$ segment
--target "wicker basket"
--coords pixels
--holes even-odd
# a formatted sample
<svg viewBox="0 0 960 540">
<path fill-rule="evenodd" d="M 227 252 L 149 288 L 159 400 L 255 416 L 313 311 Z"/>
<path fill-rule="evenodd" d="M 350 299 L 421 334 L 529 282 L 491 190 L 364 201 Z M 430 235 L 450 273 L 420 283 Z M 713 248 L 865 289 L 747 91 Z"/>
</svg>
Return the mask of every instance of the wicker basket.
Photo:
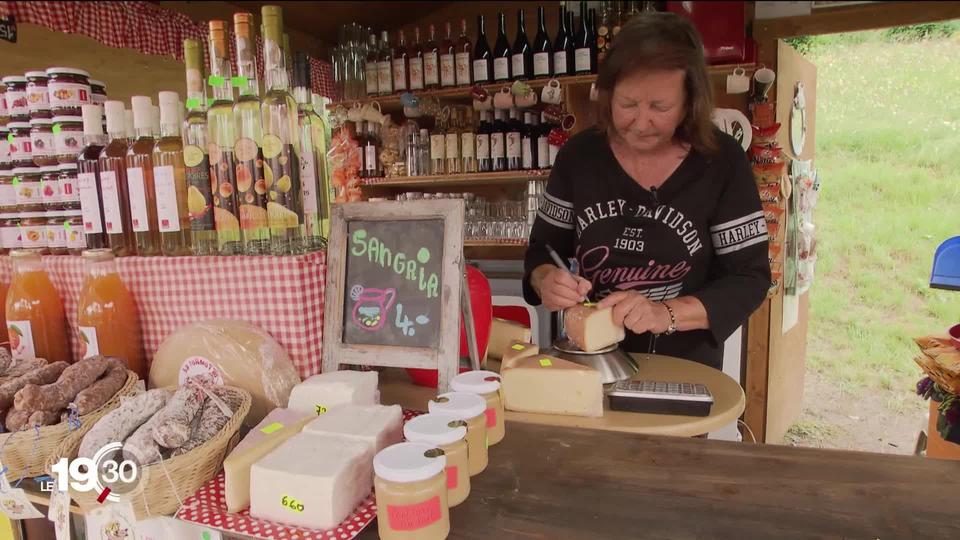
<svg viewBox="0 0 960 540">
<path fill-rule="evenodd" d="M 72 430 L 67 422 L 36 428 L 25 428 L 19 431 L 0 435 L 0 448 L 2 448 L 2 464 L 9 468 L 8 477 L 14 479 L 44 475 L 47 470 L 46 464 L 48 458 L 69 435 L 76 431 L 85 431 L 101 417 L 118 406 L 121 398 L 134 392 L 138 379 L 135 372 L 128 370 L 125 383 L 112 398 L 99 408 L 79 418 L 81 427 Z"/>
<path fill-rule="evenodd" d="M 149 465 L 140 469 L 138 486 L 123 498 L 131 502 L 138 519 L 161 515 L 170 515 L 177 511 L 182 501 L 193 494 L 218 473 L 227 454 L 239 442 L 239 429 L 250 408 L 252 400 L 250 393 L 240 388 L 225 386 L 225 388 L 240 395 L 242 401 L 233 415 L 219 433 L 202 445 L 184 454 Z M 61 444 L 47 462 L 48 471 L 60 457 L 76 458 L 83 437 L 92 426 L 87 426 L 83 429 L 70 434 Z M 97 499 L 99 494 L 93 491 L 79 492 L 70 489 L 70 495 L 84 513 L 100 505 Z"/>
</svg>

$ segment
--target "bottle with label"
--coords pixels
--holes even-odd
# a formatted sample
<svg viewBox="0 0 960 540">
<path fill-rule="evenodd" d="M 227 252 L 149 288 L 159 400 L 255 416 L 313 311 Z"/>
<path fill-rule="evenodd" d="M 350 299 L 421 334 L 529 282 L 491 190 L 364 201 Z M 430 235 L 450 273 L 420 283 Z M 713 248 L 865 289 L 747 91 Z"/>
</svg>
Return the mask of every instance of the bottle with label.
<svg viewBox="0 0 960 540">
<path fill-rule="evenodd" d="M 300 178 L 300 146 L 297 126 L 298 110 L 295 101 L 289 92 L 289 84 L 280 47 L 283 26 L 282 13 L 280 7 L 267 5 L 261 8 L 264 31 L 264 60 L 267 91 L 261 108 L 264 137 L 263 144 L 265 175 L 269 197 L 267 205 L 273 255 L 298 254 L 304 251 L 303 239 L 305 227 L 303 219 L 303 202 Z"/>
<path fill-rule="evenodd" d="M 214 219 L 218 240 L 218 247 L 221 255 L 235 255 L 243 253 L 243 247 L 236 193 L 236 159 L 234 155 L 234 146 L 237 139 L 237 130 L 234 114 L 234 102 L 231 81 L 232 70 L 227 45 L 227 22 L 212 19 L 209 23 L 209 63 L 211 71 L 208 81 L 214 99 L 207 110 L 208 146 L 208 157 L 210 164 L 210 178 Z"/>
<path fill-rule="evenodd" d="M 37 358 L 44 358 L 49 362 L 62 361 L 71 362 L 67 333 L 67 323 L 61 299 L 44 269 L 40 254 L 27 250 L 13 250 L 10 255 L 13 263 L 13 274 L 7 294 L 5 306 L 5 313 L 11 353 L 14 360 Z"/>
<path fill-rule="evenodd" d="M 512 73 L 511 62 L 512 50 L 506 35 L 506 26 L 504 13 L 500 12 L 498 15 L 498 34 L 493 53 L 493 77 L 495 82 L 505 82 L 511 80 Z"/>
<path fill-rule="evenodd" d="M 520 170 L 522 165 L 522 150 L 521 129 L 522 125 L 519 119 L 519 114 L 516 108 L 509 109 L 509 121 L 505 136 L 507 167 L 508 170 Z"/>
<path fill-rule="evenodd" d="M 550 158 L 549 134 L 551 130 L 550 126 L 546 121 L 544 112 L 540 114 L 540 124 L 536 132 L 537 160 L 537 169 L 544 169 L 550 168 L 551 163 Z"/>
<path fill-rule="evenodd" d="M 134 113 L 134 123 L 137 137 L 128 149 L 126 159 L 128 191 L 130 209 L 131 227 L 133 232 L 135 252 L 139 256 L 155 256 L 160 254 L 160 242 L 156 210 L 153 154 L 155 142 L 152 132 L 152 106 L 150 98 L 146 96 L 132 96 L 131 102 Z"/>
<path fill-rule="evenodd" d="M 294 59 L 293 94 L 298 104 L 298 122 L 302 147 L 301 158 L 301 176 L 307 250 L 316 251 L 325 249 L 329 232 L 330 204 L 329 197 L 330 189 L 329 168 L 327 162 L 327 145 L 325 121 L 315 112 L 310 98 L 311 70 L 308 56 L 302 52 L 297 52 Z"/>
<path fill-rule="evenodd" d="M 133 296 L 121 280 L 113 254 L 110 250 L 85 250 L 82 255 L 85 276 L 78 300 L 77 322 L 79 339 L 81 343 L 81 358 L 99 355 L 117 357 L 124 361 L 129 369 L 145 380 L 148 371 L 143 357 L 141 336 L 137 306 Z"/>
<path fill-rule="evenodd" d="M 380 134 L 380 125 L 375 122 L 365 122 L 366 126 L 366 135 L 362 142 L 363 154 L 363 161 L 365 169 L 365 177 L 370 178 L 375 178 L 382 177 L 384 173 L 380 158 L 381 139 Z"/>
<path fill-rule="evenodd" d="M 408 176 L 418 176 L 423 174 L 419 168 L 419 147 L 420 143 L 419 138 L 419 130 L 416 123 L 412 120 L 408 120 L 404 129 L 405 135 L 405 163 Z"/>
<path fill-rule="evenodd" d="M 83 219 L 83 227 L 88 248 L 105 248 L 110 245 L 103 225 L 104 221 L 100 192 L 101 186 L 99 164 L 99 157 L 105 144 L 105 138 L 101 121 L 101 113 L 100 106 L 87 104 L 82 106 L 82 114 L 84 130 L 84 146 L 77 158 L 78 174 L 78 189 L 80 196 Z"/>
<path fill-rule="evenodd" d="M 234 31 L 237 53 L 237 77 L 232 78 L 239 94 L 232 109 L 238 137 L 233 145 L 235 181 L 232 185 L 238 206 L 238 214 L 244 253 L 248 255 L 266 254 L 270 252 L 270 231 L 268 226 L 267 207 L 266 171 L 263 158 L 263 133 L 261 121 L 261 101 L 259 95 L 259 85 L 256 79 L 255 56 L 256 47 L 253 31 L 253 16 L 249 13 L 235 13 L 234 18 Z"/>
<path fill-rule="evenodd" d="M 531 78 L 533 70 L 533 52 L 526 34 L 525 27 L 525 13 L 522 8 L 518 10 L 517 25 L 517 34 L 512 51 L 512 80 L 525 80 Z"/>
<path fill-rule="evenodd" d="M 574 39 L 574 72 L 577 74 L 587 74 L 595 72 L 594 67 L 591 61 L 593 57 L 593 52 L 596 45 L 595 41 L 591 42 L 591 31 L 589 25 L 589 15 L 587 10 L 585 1 L 580 1 L 580 19 Z"/>
<path fill-rule="evenodd" d="M 445 134 L 445 150 L 446 174 L 459 174 L 461 171 L 460 129 L 459 114 L 457 108 L 451 108 L 449 118 L 448 128 Z"/>
<path fill-rule="evenodd" d="M 367 96 L 375 96 L 379 94 L 378 75 L 378 54 L 379 50 L 377 45 L 376 34 L 370 33 L 368 37 L 368 49 L 364 66 L 364 70 Z"/>
<path fill-rule="evenodd" d="M 435 89 L 440 87 L 440 70 L 439 59 L 440 49 L 437 43 L 435 35 L 435 27 L 431 23 L 428 28 L 428 39 L 423 49 L 424 55 L 424 81 L 426 89 Z"/>
<path fill-rule="evenodd" d="M 109 142 L 100 153 L 99 160 L 102 202 L 104 221 L 103 225 L 108 239 L 109 246 L 115 255 L 120 257 L 133 255 L 133 247 L 129 206 L 128 183 L 126 169 L 126 158 L 129 146 L 126 136 L 124 118 L 124 104 L 119 101 L 107 101 L 104 105 L 107 121 L 107 130 Z"/>
<path fill-rule="evenodd" d="M 460 20 L 460 35 L 457 41 L 455 59 L 455 77 L 457 86 L 469 86 L 472 81 L 471 75 L 473 46 L 467 34 L 467 26 L 465 18 Z"/>
<path fill-rule="evenodd" d="M 461 120 L 462 121 L 460 133 L 461 169 L 461 173 L 472 173 L 477 172 L 476 145 L 476 134 L 473 110 L 470 108 L 464 108 Z"/>
<path fill-rule="evenodd" d="M 477 20 L 478 32 L 473 54 L 473 66 L 472 71 L 473 81 L 478 84 L 485 84 L 491 82 L 493 54 L 488 43 L 485 32 L 485 21 L 483 15 L 478 15 Z"/>
<path fill-rule="evenodd" d="M 480 120 L 475 137 L 477 169 L 478 172 L 491 172 L 493 168 L 491 157 L 491 134 L 492 126 L 490 122 L 490 111 L 480 111 Z"/>
<path fill-rule="evenodd" d="M 598 64 L 602 61 L 612 41 L 612 32 L 616 19 L 612 4 L 618 3 L 607 0 L 601 3 L 600 19 L 596 31 L 596 36 L 597 56 Z"/>
<path fill-rule="evenodd" d="M 429 131 L 422 127 L 419 132 L 418 166 L 419 174 L 424 175 L 431 175 L 431 143 Z"/>
<path fill-rule="evenodd" d="M 394 91 L 399 92 L 405 91 L 410 88 L 409 81 L 409 52 L 406 45 L 405 35 L 402 29 L 398 33 L 398 44 L 394 52 L 392 63 L 393 87 Z"/>
<path fill-rule="evenodd" d="M 409 60 L 409 82 L 411 90 L 424 90 L 424 60 L 419 27 L 415 27 L 414 32 L 414 43 L 410 48 L 408 52 Z"/>
<path fill-rule="evenodd" d="M 393 51 L 390 45 L 387 31 L 383 31 L 381 35 L 381 41 L 377 64 L 377 72 L 378 90 L 380 95 L 390 95 L 394 92 L 392 69 Z"/>
<path fill-rule="evenodd" d="M 532 170 L 537 168 L 538 151 L 537 142 L 537 136 L 538 128 L 534 111 L 523 111 L 524 120 L 521 132 L 521 168 L 525 170 Z"/>
<path fill-rule="evenodd" d="M 184 43 L 184 55 L 186 67 L 187 96 L 186 105 L 188 112 L 183 127 L 184 161 L 187 184 L 187 205 L 190 221 L 191 243 L 194 256 L 216 255 L 218 251 L 218 239 L 214 221 L 213 198 L 208 151 L 208 138 L 205 83 L 202 46 L 198 40 L 186 39 Z"/>
<path fill-rule="evenodd" d="M 441 175 L 446 173 L 446 133 L 444 119 L 442 114 L 437 116 L 434 128 L 430 133 L 430 143 L 431 175 Z"/>
<path fill-rule="evenodd" d="M 185 164 L 183 154 L 183 142 L 180 130 L 181 120 L 179 97 L 176 92 L 160 91 L 159 96 L 161 115 L 161 138 L 156 142 L 153 158 L 155 197 L 157 220 L 161 243 L 161 253 L 166 256 L 183 256 L 192 254 L 190 240 L 190 222 L 187 204 L 187 190 Z"/>
<path fill-rule="evenodd" d="M 541 5 L 538 9 L 538 29 L 533 44 L 533 78 L 545 78 L 552 76 L 553 56 L 553 47 L 546 29 L 544 8 Z"/>
<path fill-rule="evenodd" d="M 507 128 L 504 109 L 495 109 L 494 114 L 495 118 L 490 133 L 490 152 L 492 167 L 491 171 L 504 171 L 508 170 L 507 166 L 506 145 L 505 141 Z"/>
<path fill-rule="evenodd" d="M 588 37 L 591 50 L 591 65 L 594 73 L 596 73 L 598 66 L 598 52 L 599 42 L 597 24 L 597 13 L 595 9 L 591 8 L 588 12 L 588 23 L 589 37 Z"/>
<path fill-rule="evenodd" d="M 451 31 L 451 25 L 448 21 L 445 25 L 445 37 L 439 48 L 440 76 L 440 83 L 441 87 L 452 87 L 456 85 L 455 64 L 455 59 L 456 47 L 453 41 Z"/>
</svg>

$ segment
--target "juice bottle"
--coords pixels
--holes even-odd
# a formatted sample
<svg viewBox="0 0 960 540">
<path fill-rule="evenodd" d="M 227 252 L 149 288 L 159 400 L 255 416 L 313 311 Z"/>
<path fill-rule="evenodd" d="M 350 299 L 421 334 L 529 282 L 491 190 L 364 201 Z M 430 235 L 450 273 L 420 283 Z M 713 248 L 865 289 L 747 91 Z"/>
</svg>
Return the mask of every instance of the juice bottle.
<svg viewBox="0 0 960 540">
<path fill-rule="evenodd" d="M 155 144 L 153 158 L 153 169 L 157 223 L 159 228 L 161 241 L 161 252 L 166 256 L 182 256 L 191 254 L 189 212 L 187 206 L 187 193 L 185 164 L 183 156 L 183 143 L 180 133 L 181 120 L 180 115 L 179 96 L 176 92 L 162 91 L 159 95 L 161 118 L 161 136 Z"/>
<path fill-rule="evenodd" d="M 23 250 L 13 250 L 10 255 L 13 262 L 13 275 L 7 296 L 5 312 L 12 356 L 16 359 L 43 358 L 51 362 L 58 361 L 72 362 L 67 339 L 67 324 L 61 300 L 45 271 L 39 253 Z"/>
<path fill-rule="evenodd" d="M 120 278 L 112 251 L 105 249 L 84 250 L 82 256 L 85 268 L 85 277 L 78 301 L 78 323 L 79 338 L 83 344 L 82 358 L 99 354 L 123 359 L 129 368 L 143 379 L 147 376 L 142 353 L 138 311 L 133 297 Z"/>
<path fill-rule="evenodd" d="M 101 201 L 100 186 L 99 156 L 106 142 L 102 127 L 100 106 L 88 104 L 82 106 L 82 114 L 84 129 L 84 146 L 77 158 L 78 173 L 77 178 L 77 185 L 83 219 L 83 228 L 88 248 L 100 248 L 109 246 L 108 239 L 103 226 L 104 219 Z"/>
<path fill-rule="evenodd" d="M 231 86 L 231 67 L 227 45 L 227 30 L 225 21 L 211 20 L 209 24 L 209 61 L 212 75 L 208 78 L 214 98 L 207 111 L 208 133 L 209 139 L 208 148 L 215 223 L 221 255 L 235 255 L 243 253 L 244 246 L 242 242 L 236 191 L 237 185 L 234 147 L 237 137 L 237 131 L 233 109 L 233 94 Z"/>
<path fill-rule="evenodd" d="M 99 162 L 104 223 L 109 245 L 117 256 L 126 256 L 134 254 L 131 244 L 131 229 L 126 162 L 126 157 L 129 145 L 126 135 L 123 103 L 119 101 L 108 101 L 104 103 L 109 142 L 100 153 Z"/>
<path fill-rule="evenodd" d="M 218 249 L 218 239 L 214 221 L 213 198 L 208 151 L 208 134 L 207 125 L 203 49 L 200 41 L 193 39 L 184 39 L 184 54 L 186 69 L 187 91 L 187 99 L 186 103 L 188 111 L 183 130 L 184 156 L 187 184 L 187 204 L 189 212 L 193 254 L 197 256 L 217 255 Z"/>
<path fill-rule="evenodd" d="M 126 158 L 128 188 L 131 222 L 136 254 L 140 256 L 153 256 L 160 254 L 159 234 L 154 196 L 153 157 L 154 140 L 152 132 L 152 121 L 153 107 L 148 96 L 133 96 L 131 100 L 134 116 L 136 138 L 129 147 Z"/>
</svg>

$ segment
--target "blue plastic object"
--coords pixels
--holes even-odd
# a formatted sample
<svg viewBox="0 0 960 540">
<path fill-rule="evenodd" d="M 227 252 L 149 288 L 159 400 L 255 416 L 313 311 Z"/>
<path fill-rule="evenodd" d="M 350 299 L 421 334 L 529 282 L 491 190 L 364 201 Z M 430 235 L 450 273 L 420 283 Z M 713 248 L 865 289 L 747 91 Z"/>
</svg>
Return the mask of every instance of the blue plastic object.
<svg viewBox="0 0 960 540">
<path fill-rule="evenodd" d="M 960 236 L 956 236 L 948 239 L 941 244 L 935 252 L 930 281 L 930 286 L 933 288 L 960 291 Z"/>
</svg>

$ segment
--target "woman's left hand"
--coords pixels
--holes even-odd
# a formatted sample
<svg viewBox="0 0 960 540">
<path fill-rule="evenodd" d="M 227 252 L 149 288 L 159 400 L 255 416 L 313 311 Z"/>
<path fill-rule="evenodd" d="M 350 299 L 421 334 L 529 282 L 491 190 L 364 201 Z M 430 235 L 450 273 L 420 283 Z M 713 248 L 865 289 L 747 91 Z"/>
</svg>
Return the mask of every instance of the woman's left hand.
<svg viewBox="0 0 960 540">
<path fill-rule="evenodd" d="M 669 312 L 663 304 L 652 302 L 639 292 L 633 291 L 620 291 L 613 293 L 601 300 L 598 304 L 599 308 L 612 307 L 613 320 L 617 324 L 621 324 L 627 329 L 636 334 L 648 332 L 659 334 L 668 330 L 671 320 Z"/>
</svg>

